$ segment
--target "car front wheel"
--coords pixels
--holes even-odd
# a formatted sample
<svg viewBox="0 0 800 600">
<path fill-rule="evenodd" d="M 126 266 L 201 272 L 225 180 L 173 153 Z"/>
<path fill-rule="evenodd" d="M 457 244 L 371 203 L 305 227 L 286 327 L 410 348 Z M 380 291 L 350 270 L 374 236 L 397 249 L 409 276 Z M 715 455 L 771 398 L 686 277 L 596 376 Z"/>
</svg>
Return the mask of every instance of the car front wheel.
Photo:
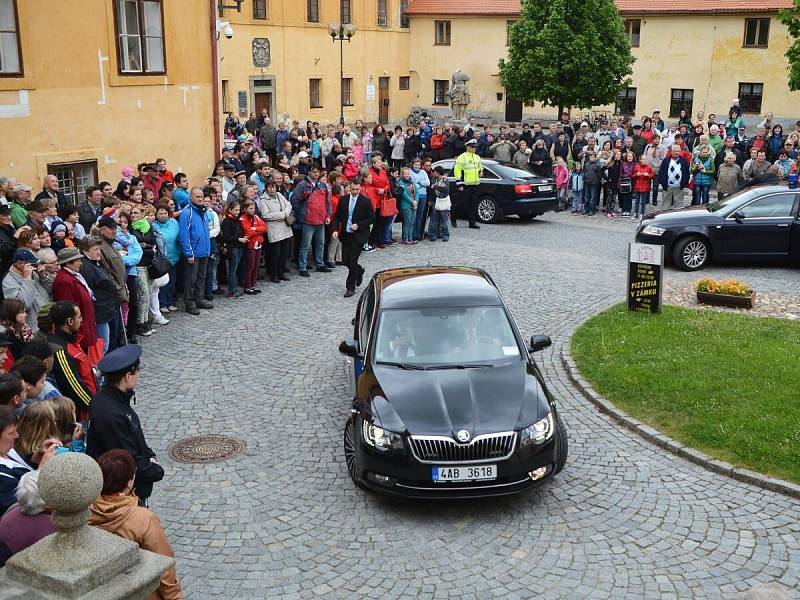
<svg viewBox="0 0 800 600">
<path fill-rule="evenodd" d="M 557 427 L 555 435 L 556 437 L 556 446 L 557 456 L 555 469 L 554 473 L 557 474 L 564 468 L 568 454 L 568 442 L 566 430 L 562 420 L 558 418 L 557 423 Z"/>
<path fill-rule="evenodd" d="M 679 240 L 673 251 L 673 259 L 677 268 L 684 271 L 695 271 L 700 269 L 707 265 L 710 259 L 710 246 L 706 240 L 698 236 L 689 236 Z"/>
<path fill-rule="evenodd" d="M 344 431 L 343 447 L 348 474 L 356 485 L 362 489 L 366 489 L 361 480 L 363 473 L 363 469 L 360 464 L 356 444 L 359 442 L 355 426 L 356 417 L 350 417 L 347 422 Z"/>
<path fill-rule="evenodd" d="M 481 196 L 478 201 L 476 210 L 477 214 L 477 219 L 482 223 L 495 223 L 502 219 L 502 211 L 497 201 L 492 196 Z"/>
</svg>

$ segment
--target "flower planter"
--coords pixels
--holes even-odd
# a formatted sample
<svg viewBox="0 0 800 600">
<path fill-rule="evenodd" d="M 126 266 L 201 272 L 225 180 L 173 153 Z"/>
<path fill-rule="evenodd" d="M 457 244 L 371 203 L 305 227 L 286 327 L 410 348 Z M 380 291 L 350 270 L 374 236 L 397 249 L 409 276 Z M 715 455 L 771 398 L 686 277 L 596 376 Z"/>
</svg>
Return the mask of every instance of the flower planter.
<svg viewBox="0 0 800 600">
<path fill-rule="evenodd" d="M 754 291 L 748 296 L 739 296 L 723 294 L 697 291 L 697 298 L 700 303 L 719 306 L 724 306 L 738 308 L 753 308 L 756 303 L 756 292 Z"/>
</svg>

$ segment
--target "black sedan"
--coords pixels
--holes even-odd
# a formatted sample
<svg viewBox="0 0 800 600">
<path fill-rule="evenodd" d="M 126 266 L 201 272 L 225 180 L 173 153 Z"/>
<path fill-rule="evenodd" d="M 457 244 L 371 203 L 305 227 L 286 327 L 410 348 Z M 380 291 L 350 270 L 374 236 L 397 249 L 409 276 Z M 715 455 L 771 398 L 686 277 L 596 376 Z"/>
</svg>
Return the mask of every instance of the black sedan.
<svg viewBox="0 0 800 600">
<path fill-rule="evenodd" d="M 483 223 L 495 223 L 510 215 L 516 215 L 525 220 L 531 220 L 547 211 L 554 210 L 557 205 L 555 182 L 552 178 L 543 178 L 515 166 L 486 159 L 482 159 L 483 175 L 479 184 L 476 219 Z M 462 193 L 458 191 L 456 181 L 453 175 L 455 159 L 447 159 L 433 163 L 433 167 L 441 166 L 451 183 L 450 191 L 453 210 L 457 216 L 467 217 L 468 207 L 462 199 Z"/>
<path fill-rule="evenodd" d="M 525 344 L 511 314 L 491 278 L 482 270 L 457 267 L 421 267 L 381 271 L 374 276 L 360 298 L 354 322 L 354 339 L 341 342 L 339 349 L 346 357 L 353 398 L 352 409 L 344 429 L 344 453 L 350 478 L 359 486 L 390 495 L 423 498 L 481 497 L 517 493 L 548 480 L 563 468 L 568 454 L 567 435 L 553 399 L 531 354 L 551 345 L 548 336 L 533 336 L 529 347 Z"/>
<path fill-rule="evenodd" d="M 656 212 L 642 220 L 636 235 L 636 242 L 665 245 L 665 256 L 671 257 L 676 267 L 687 272 L 701 269 L 711 261 L 768 262 L 800 262 L 800 220 L 798 216 L 800 197 L 798 190 L 778 185 L 761 185 L 743 189 L 722 201 L 706 206 L 700 206 Z"/>
</svg>

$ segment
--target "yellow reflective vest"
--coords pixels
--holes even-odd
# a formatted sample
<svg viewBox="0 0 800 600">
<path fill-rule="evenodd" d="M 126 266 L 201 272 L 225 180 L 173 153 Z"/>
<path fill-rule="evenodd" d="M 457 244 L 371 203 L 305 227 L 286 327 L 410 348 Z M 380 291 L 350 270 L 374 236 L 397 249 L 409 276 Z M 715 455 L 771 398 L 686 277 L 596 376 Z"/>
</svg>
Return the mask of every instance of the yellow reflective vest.
<svg viewBox="0 0 800 600">
<path fill-rule="evenodd" d="M 480 183 L 480 179 L 482 168 L 481 158 L 477 153 L 463 152 L 457 159 L 454 166 L 454 176 L 456 180 L 463 180 L 464 185 L 476 185 Z"/>
</svg>

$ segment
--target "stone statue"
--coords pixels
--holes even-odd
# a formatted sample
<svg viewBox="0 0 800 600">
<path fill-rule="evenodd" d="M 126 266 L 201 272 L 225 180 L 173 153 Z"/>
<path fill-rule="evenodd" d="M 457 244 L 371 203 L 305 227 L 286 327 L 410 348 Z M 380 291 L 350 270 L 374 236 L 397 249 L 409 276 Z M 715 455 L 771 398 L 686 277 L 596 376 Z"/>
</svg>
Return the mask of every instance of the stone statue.
<svg viewBox="0 0 800 600">
<path fill-rule="evenodd" d="M 470 79 L 468 75 L 462 72 L 459 67 L 453 74 L 451 78 L 452 87 L 448 93 L 450 97 L 450 102 L 453 113 L 454 119 L 458 121 L 464 121 L 466 110 L 470 102 L 470 96 L 468 87 L 468 83 Z"/>
</svg>

